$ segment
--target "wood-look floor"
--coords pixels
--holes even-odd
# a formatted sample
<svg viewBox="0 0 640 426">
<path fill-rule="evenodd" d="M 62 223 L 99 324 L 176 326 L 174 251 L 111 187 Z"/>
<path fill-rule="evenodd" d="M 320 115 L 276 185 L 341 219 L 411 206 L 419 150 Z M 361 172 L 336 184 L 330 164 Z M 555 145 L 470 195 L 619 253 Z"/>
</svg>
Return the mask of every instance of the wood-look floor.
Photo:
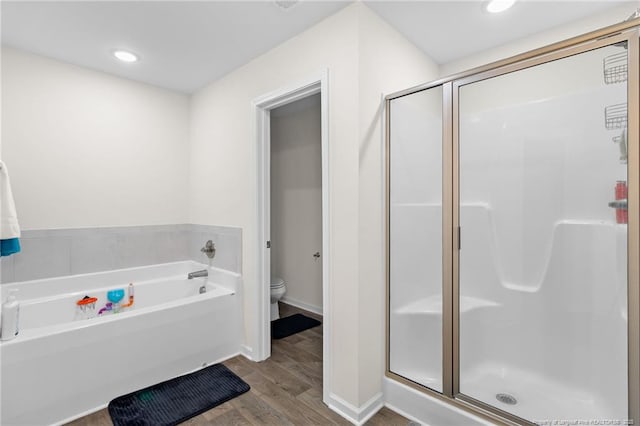
<svg viewBox="0 0 640 426">
<path fill-rule="evenodd" d="M 252 362 L 240 355 L 223 363 L 251 386 L 250 391 L 189 420 L 183 425 L 350 425 L 350 423 L 327 407 L 322 401 L 322 325 L 282 339 L 272 341 L 272 355 L 268 360 L 258 363 Z M 370 426 L 406 426 L 410 421 L 387 408 L 383 408 L 370 419 L 366 424 Z M 112 426 L 108 411 L 104 409 L 68 424 L 75 426 Z M 280 303 L 280 311 L 282 318 L 298 312 L 322 320 L 320 316 Z"/>
</svg>

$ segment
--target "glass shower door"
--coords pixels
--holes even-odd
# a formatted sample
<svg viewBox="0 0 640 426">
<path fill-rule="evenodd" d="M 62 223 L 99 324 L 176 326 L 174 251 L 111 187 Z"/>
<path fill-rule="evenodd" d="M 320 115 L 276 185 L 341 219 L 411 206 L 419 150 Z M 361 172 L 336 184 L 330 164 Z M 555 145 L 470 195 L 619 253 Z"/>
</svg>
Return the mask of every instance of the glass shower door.
<svg viewBox="0 0 640 426">
<path fill-rule="evenodd" d="M 556 420 L 626 419 L 628 415 L 627 374 L 627 48 L 625 41 L 507 73 L 475 76 L 458 84 L 459 223 L 461 228 L 461 248 L 459 254 L 459 395 L 543 425 Z"/>
<path fill-rule="evenodd" d="M 442 85 L 392 100 L 389 105 L 390 123 L 389 148 L 389 304 L 388 308 L 389 334 L 389 371 L 412 381 L 442 393 L 442 375 L 442 209 L 442 104 L 443 96 Z"/>
</svg>

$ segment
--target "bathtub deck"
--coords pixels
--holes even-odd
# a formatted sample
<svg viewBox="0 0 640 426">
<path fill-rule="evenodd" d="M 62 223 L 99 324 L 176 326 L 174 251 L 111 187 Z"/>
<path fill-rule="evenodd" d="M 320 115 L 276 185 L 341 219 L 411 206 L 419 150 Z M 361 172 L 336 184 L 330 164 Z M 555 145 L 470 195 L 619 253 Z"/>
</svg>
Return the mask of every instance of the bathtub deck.
<svg viewBox="0 0 640 426">
<path fill-rule="evenodd" d="M 183 424 L 190 425 L 321 425 L 329 424 L 350 425 L 350 423 L 331 410 L 322 403 L 322 325 L 321 326 L 272 342 L 272 357 L 263 363 L 252 363 L 240 355 L 223 363 L 229 368 L 245 380 L 251 387 L 250 391 L 230 401 L 191 419 Z M 372 426 L 406 426 L 410 421 L 385 407 L 365 424 Z M 108 412 L 104 409 L 70 423 L 73 426 L 108 426 L 112 425 Z M 280 303 L 281 316 L 288 316 L 298 312 L 322 320 L 320 316 Z"/>
</svg>

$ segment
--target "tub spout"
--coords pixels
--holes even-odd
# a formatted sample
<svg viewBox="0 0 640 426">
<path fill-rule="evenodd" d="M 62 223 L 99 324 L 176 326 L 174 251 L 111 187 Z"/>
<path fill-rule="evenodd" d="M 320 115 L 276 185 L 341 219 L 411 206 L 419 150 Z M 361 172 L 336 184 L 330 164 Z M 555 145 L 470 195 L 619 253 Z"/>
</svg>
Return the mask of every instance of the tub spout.
<svg viewBox="0 0 640 426">
<path fill-rule="evenodd" d="M 207 277 L 208 275 L 208 270 L 204 269 L 205 270 L 201 270 L 189 273 L 188 275 L 188 279 L 191 279 L 199 277 Z"/>
</svg>

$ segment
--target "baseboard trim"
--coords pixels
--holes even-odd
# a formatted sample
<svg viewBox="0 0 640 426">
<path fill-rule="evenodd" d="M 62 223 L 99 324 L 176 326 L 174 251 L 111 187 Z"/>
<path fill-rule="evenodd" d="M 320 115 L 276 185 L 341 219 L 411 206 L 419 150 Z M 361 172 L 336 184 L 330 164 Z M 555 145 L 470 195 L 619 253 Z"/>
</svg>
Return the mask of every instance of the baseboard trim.
<svg viewBox="0 0 640 426">
<path fill-rule="evenodd" d="M 56 422 L 51 425 L 53 426 L 60 426 L 65 425 L 73 421 L 89 415 L 94 413 L 100 410 L 104 409 L 108 406 L 108 402 L 104 404 L 98 405 L 97 407 L 87 410 L 76 415 L 70 417 L 59 422 Z"/>
<path fill-rule="evenodd" d="M 373 397 L 360 407 L 359 426 L 365 423 L 372 417 L 382 408 L 384 407 L 384 397 L 382 391 Z"/>
<path fill-rule="evenodd" d="M 252 361 L 256 361 L 255 360 L 253 356 L 253 350 L 250 346 L 243 344 L 241 346 L 240 354 L 244 356 L 246 358 Z"/>
<path fill-rule="evenodd" d="M 280 301 L 286 304 L 292 305 L 292 306 L 323 316 L 323 311 L 322 307 L 318 307 L 313 305 L 308 304 L 304 302 L 284 296 Z"/>
<path fill-rule="evenodd" d="M 383 398 L 383 394 L 379 393 L 366 402 L 360 407 L 356 407 L 343 399 L 330 392 L 329 396 L 328 407 L 356 426 L 361 426 L 380 410 L 384 405 Z"/>
</svg>

